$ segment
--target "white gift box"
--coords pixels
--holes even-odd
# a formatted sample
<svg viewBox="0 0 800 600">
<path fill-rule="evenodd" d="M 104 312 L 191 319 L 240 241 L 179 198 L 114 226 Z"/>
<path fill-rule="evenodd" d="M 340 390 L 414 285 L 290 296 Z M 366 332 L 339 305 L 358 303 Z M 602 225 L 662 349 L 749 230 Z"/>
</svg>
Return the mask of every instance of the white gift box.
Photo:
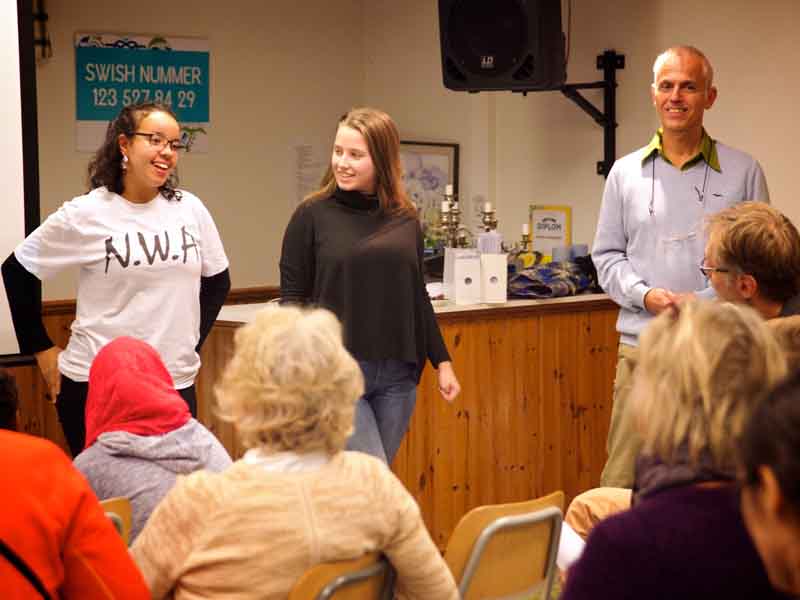
<svg viewBox="0 0 800 600">
<path fill-rule="evenodd" d="M 505 303 L 507 299 L 507 254 L 481 254 L 477 249 L 462 249 L 446 248 L 443 278 L 443 288 L 445 298 L 452 301 L 456 304 L 463 305 L 481 303 Z"/>
<path fill-rule="evenodd" d="M 482 254 L 480 258 L 481 262 L 481 301 L 485 303 L 505 303 L 507 300 L 507 273 L 508 271 L 506 254 Z"/>
<path fill-rule="evenodd" d="M 444 294 L 446 298 L 459 305 L 474 304 L 481 302 L 481 266 L 480 253 L 475 249 L 445 248 L 444 280 Z"/>
</svg>

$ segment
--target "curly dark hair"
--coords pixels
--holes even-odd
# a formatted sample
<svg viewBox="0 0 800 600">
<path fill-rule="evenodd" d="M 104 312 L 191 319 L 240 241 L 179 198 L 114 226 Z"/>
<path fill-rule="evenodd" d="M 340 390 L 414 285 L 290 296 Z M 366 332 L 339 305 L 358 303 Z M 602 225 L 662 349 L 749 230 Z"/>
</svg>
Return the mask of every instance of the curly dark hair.
<svg viewBox="0 0 800 600">
<path fill-rule="evenodd" d="M 177 117 L 169 106 L 158 103 L 141 103 L 128 106 L 122 109 L 117 117 L 109 123 L 104 141 L 88 165 L 88 181 L 90 190 L 102 186 L 118 194 L 122 194 L 124 188 L 123 182 L 122 155 L 118 141 L 121 134 L 131 137 L 138 127 L 141 120 L 154 112 L 162 112 L 171 116 L 178 122 Z M 173 170 L 168 179 L 159 189 L 162 195 L 169 200 L 180 200 L 181 196 L 177 189 L 178 183 L 177 171 Z"/>
<path fill-rule="evenodd" d="M 9 372 L 4 369 L 0 369 L 0 429 L 16 430 L 16 415 L 18 407 L 18 392 L 14 376 Z"/>
</svg>

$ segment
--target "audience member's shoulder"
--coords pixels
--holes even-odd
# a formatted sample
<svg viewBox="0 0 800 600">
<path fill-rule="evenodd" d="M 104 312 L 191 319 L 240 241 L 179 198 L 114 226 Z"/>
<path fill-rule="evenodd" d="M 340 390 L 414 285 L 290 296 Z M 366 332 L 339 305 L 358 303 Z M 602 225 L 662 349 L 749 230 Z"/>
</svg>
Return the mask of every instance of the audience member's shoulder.
<svg viewBox="0 0 800 600">
<path fill-rule="evenodd" d="M 16 462 L 22 462 L 43 460 L 62 465 L 69 465 L 71 461 L 64 451 L 49 440 L 24 433 L 4 430 L 0 430 L 0 452 L 6 459 Z"/>
<path fill-rule="evenodd" d="M 333 459 L 333 466 L 337 468 L 342 479 L 352 483 L 360 488 L 363 493 L 372 495 L 378 502 L 391 498 L 407 498 L 413 501 L 413 498 L 402 483 L 383 461 L 362 452 L 344 451 L 338 453 Z"/>
<path fill-rule="evenodd" d="M 603 520 L 594 527 L 586 543 L 594 538 L 602 539 L 604 544 L 623 546 L 636 546 L 640 544 L 646 544 L 651 540 L 653 531 L 657 531 L 663 525 L 672 502 L 670 490 L 656 494 L 641 501 L 631 508 L 615 514 Z"/>
<path fill-rule="evenodd" d="M 224 488 L 225 483 L 226 474 L 200 469 L 191 473 L 185 474 L 181 474 L 177 476 L 176 483 L 189 490 L 212 490 L 218 488 Z"/>
<path fill-rule="evenodd" d="M 98 443 L 91 446 L 83 450 L 73 459 L 72 464 L 80 471 L 84 474 L 92 469 L 98 461 L 107 458 Z"/>
<path fill-rule="evenodd" d="M 343 451 L 336 454 L 333 459 L 337 463 L 342 467 L 355 473 L 371 473 L 383 476 L 391 473 L 387 465 L 379 459 L 366 453 L 354 451 Z"/>
<path fill-rule="evenodd" d="M 725 517 L 733 508 L 731 492 L 727 487 L 713 488 L 704 488 L 692 485 L 684 485 L 660 491 L 642 499 L 631 509 L 613 515 L 599 524 L 608 539 L 621 540 L 628 542 L 645 544 L 652 542 L 653 532 L 676 528 L 688 530 L 712 514 Z"/>
</svg>

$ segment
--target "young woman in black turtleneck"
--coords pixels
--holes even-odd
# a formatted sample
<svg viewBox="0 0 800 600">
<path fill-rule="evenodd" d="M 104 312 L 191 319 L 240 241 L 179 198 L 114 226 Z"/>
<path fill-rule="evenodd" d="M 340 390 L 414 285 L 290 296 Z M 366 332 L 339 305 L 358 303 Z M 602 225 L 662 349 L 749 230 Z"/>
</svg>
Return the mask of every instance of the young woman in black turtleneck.
<svg viewBox="0 0 800 600">
<path fill-rule="evenodd" d="M 295 302 L 328 308 L 342 321 L 346 346 L 358 361 L 365 378 L 365 392 L 356 406 L 355 431 L 347 448 L 372 454 L 391 464 L 407 428 L 415 404 L 416 388 L 427 358 L 437 370 L 440 393 L 449 402 L 461 391 L 425 288 L 422 270 L 423 241 L 416 210 L 402 185 L 399 134 L 396 126 L 387 113 L 371 108 L 353 109 L 339 120 L 330 166 L 318 191 L 310 195 L 296 210 L 285 231 L 280 262 L 282 302 Z"/>
</svg>

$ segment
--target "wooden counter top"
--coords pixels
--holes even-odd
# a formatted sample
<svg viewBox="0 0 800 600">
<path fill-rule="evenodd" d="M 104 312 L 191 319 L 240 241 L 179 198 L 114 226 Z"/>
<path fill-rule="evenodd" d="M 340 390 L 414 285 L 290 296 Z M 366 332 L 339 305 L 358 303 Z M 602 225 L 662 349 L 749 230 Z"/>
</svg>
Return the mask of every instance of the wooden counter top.
<svg viewBox="0 0 800 600">
<path fill-rule="evenodd" d="M 434 310 L 440 320 L 448 320 L 452 318 L 490 318 L 501 317 L 510 313 L 566 313 L 578 311 L 603 310 L 615 310 L 618 306 L 605 294 L 585 294 L 577 296 L 572 296 L 548 299 L 513 299 L 501 304 L 487 304 L 457 305 L 447 300 L 433 300 Z M 227 326 L 250 322 L 256 312 L 266 307 L 269 303 L 227 305 L 222 308 L 216 322 Z"/>
</svg>

